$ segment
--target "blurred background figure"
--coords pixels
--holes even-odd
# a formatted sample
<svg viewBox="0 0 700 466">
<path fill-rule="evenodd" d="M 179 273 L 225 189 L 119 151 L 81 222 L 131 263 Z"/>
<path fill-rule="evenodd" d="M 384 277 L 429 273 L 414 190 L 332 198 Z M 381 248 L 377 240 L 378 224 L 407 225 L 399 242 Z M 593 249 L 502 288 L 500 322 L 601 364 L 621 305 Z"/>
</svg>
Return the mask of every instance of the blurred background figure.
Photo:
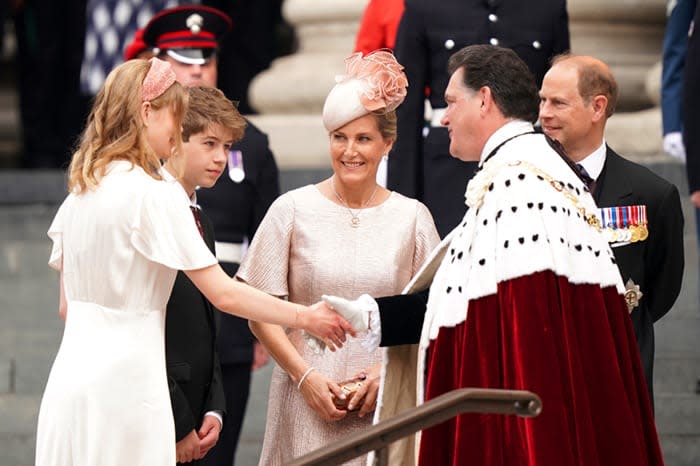
<svg viewBox="0 0 700 466">
<path fill-rule="evenodd" d="M 278 169 L 266 135 L 248 120 L 243 139 L 231 147 L 224 173 L 212 188 L 198 191 L 198 201 L 207 213 L 214 226 L 216 256 L 224 270 L 230 275 L 234 275 L 259 224 L 270 205 L 280 193 Z M 239 35 L 238 26 L 223 11 L 207 6 L 190 5 L 164 10 L 156 14 L 143 30 L 143 41 L 150 50 L 173 65 L 178 81 L 188 86 L 204 85 L 216 88 L 220 53 L 219 46 L 225 35 Z M 202 464 L 216 466 L 233 464 L 249 393 L 251 369 L 265 366 L 270 356 L 251 334 L 246 320 L 219 314 L 217 341 L 217 349 L 221 365 L 226 402 L 226 415 L 219 443 L 202 459 Z M 234 100 L 236 96 L 226 95 Z"/>
<path fill-rule="evenodd" d="M 78 136 L 84 125 L 88 107 L 89 99 L 79 92 L 79 77 L 83 48 L 86 17 L 86 0 L 69 0 L 58 2 L 50 0 L 16 0 L 8 2 L 13 16 L 17 43 L 18 71 L 18 84 L 23 151 L 20 164 L 22 168 L 66 168 Z"/>
<path fill-rule="evenodd" d="M 80 75 L 80 82 L 81 90 L 85 95 L 94 96 L 102 85 L 107 74 L 116 66 L 123 62 L 124 49 L 127 43 L 131 41 L 137 29 L 144 27 L 154 14 L 163 9 L 175 6 L 180 2 L 176 0 L 149 0 L 141 2 L 135 2 L 128 0 L 87 0 L 86 11 L 85 44 Z"/>
<path fill-rule="evenodd" d="M 256 75 L 267 68 L 276 57 L 293 53 L 296 46 L 293 29 L 282 17 L 282 0 L 204 0 L 202 4 L 222 10 L 231 18 L 235 27 L 234 31 L 223 38 L 220 44 L 221 50 L 219 55 L 218 76 L 218 86 L 228 97 L 239 102 L 239 111 L 243 114 L 252 114 L 257 112 L 249 103 L 248 94 L 249 84 Z"/>
<path fill-rule="evenodd" d="M 403 0 L 370 0 L 364 11 L 356 37 L 355 52 L 361 52 L 365 55 L 373 51 L 381 49 L 394 49 L 396 35 L 399 23 L 404 9 Z M 386 187 L 387 183 L 388 154 L 384 154 L 377 171 L 377 181 L 381 186 Z"/>
<path fill-rule="evenodd" d="M 370 0 L 366 7 L 362 17 L 356 38 L 355 47 L 355 51 L 367 54 L 375 50 L 387 48 L 393 50 L 395 45 L 396 35 L 404 8 L 404 4 L 403 0 Z"/>
<path fill-rule="evenodd" d="M 675 158 L 685 162 L 685 149 L 682 138 L 682 106 L 683 78 L 688 42 L 688 36 L 697 0 L 669 0 L 667 8 L 667 23 L 663 42 L 661 96 L 661 103 L 663 130 L 663 147 L 665 152 Z"/>
<path fill-rule="evenodd" d="M 444 0 L 438 3 L 427 0 L 407 0 L 396 38 L 395 51 L 398 61 L 404 66 L 409 83 L 408 93 L 405 103 L 398 109 L 398 137 L 388 161 L 388 187 L 410 197 L 417 198 L 426 204 L 433 216 L 440 235 L 444 236 L 461 220 L 466 209 L 463 198 L 467 183 L 474 173 L 477 163 L 461 161 L 450 156 L 448 149 L 449 141 L 447 129 L 439 126 L 445 105 L 443 96 L 448 80 L 446 68 L 448 57 L 455 51 L 472 44 L 490 44 L 511 48 L 523 59 L 535 76 L 539 86 L 553 56 L 568 50 L 570 46 L 567 9 L 565 0 L 540 0 L 525 2 L 518 0 Z M 432 116 L 426 128 L 425 103 L 426 91 L 432 110 Z"/>
</svg>

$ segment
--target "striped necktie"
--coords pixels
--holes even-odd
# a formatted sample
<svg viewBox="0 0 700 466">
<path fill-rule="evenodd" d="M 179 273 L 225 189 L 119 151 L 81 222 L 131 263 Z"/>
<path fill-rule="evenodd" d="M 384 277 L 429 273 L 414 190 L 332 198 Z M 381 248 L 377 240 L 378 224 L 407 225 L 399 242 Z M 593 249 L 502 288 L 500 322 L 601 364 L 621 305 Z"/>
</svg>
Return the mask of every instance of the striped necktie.
<svg viewBox="0 0 700 466">
<path fill-rule="evenodd" d="M 190 208 L 193 214 L 195 221 L 196 224 L 202 238 L 204 238 L 204 231 L 203 226 L 201 220 L 199 209 L 196 207 L 191 205 Z"/>
<path fill-rule="evenodd" d="M 583 165 L 577 162 L 576 167 L 584 180 L 587 183 L 590 193 L 595 194 L 596 182 L 589 174 Z"/>
</svg>

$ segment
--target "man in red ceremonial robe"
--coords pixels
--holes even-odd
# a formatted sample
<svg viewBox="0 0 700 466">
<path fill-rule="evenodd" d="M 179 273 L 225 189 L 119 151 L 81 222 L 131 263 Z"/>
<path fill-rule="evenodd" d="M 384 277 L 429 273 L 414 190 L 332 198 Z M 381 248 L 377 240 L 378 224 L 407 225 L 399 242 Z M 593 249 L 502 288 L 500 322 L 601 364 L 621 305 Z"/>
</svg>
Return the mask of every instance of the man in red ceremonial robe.
<svg viewBox="0 0 700 466">
<path fill-rule="evenodd" d="M 553 141 L 533 130 L 539 103 L 537 85 L 524 63 L 510 50 L 487 45 L 465 47 L 452 56 L 449 63 L 451 77 L 445 93 L 447 108 L 441 123 L 449 129 L 451 155 L 466 161 L 479 161 L 480 170 L 467 186 L 466 199 L 468 210 L 461 224 L 446 237 L 402 296 L 372 299 L 365 295 L 355 302 L 327 296 L 327 302 L 352 322 L 357 330 L 368 327 L 387 348 L 383 382 L 375 420 L 385 419 L 412 406 L 458 388 L 469 387 L 529 390 L 542 397 L 542 414 L 530 419 L 492 414 L 464 414 L 422 432 L 415 443 L 413 437 L 391 446 L 391 465 L 548 466 L 576 466 L 663 465 L 663 461 L 630 317 L 623 297 L 624 287 L 612 252 L 604 236 L 587 182 Z"/>
</svg>

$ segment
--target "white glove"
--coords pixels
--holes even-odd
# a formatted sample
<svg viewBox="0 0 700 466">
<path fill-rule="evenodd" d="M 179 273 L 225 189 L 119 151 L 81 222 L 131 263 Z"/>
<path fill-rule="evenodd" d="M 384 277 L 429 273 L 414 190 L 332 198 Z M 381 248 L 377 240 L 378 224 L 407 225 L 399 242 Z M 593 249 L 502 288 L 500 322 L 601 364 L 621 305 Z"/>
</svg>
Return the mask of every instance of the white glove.
<svg viewBox="0 0 700 466">
<path fill-rule="evenodd" d="M 367 294 L 363 294 L 357 300 L 351 301 L 336 296 L 322 295 L 322 300 L 340 315 L 348 321 L 358 333 L 368 330 L 369 326 L 369 317 L 370 311 L 378 310 L 378 306 L 375 300 Z"/>
<path fill-rule="evenodd" d="M 681 132 L 672 132 L 665 135 L 663 139 L 663 148 L 666 153 L 671 156 L 683 162 L 687 161 L 686 160 L 686 154 Z"/>
</svg>

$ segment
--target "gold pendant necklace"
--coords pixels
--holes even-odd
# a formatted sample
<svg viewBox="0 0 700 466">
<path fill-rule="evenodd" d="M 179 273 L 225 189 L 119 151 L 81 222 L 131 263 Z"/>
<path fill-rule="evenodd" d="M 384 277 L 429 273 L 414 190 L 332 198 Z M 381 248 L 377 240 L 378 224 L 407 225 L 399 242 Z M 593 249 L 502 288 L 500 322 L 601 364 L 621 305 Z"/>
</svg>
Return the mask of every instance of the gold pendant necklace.
<svg viewBox="0 0 700 466">
<path fill-rule="evenodd" d="M 358 228 L 360 224 L 360 220 L 359 215 L 360 211 L 365 208 L 370 204 L 374 197 L 378 187 L 376 183 L 372 193 L 366 202 L 355 212 L 350 208 L 348 204 L 339 194 L 336 189 L 334 179 L 334 175 L 331 179 L 332 189 L 336 197 L 341 204 L 348 210 L 351 215 L 351 226 L 354 228 Z"/>
</svg>

